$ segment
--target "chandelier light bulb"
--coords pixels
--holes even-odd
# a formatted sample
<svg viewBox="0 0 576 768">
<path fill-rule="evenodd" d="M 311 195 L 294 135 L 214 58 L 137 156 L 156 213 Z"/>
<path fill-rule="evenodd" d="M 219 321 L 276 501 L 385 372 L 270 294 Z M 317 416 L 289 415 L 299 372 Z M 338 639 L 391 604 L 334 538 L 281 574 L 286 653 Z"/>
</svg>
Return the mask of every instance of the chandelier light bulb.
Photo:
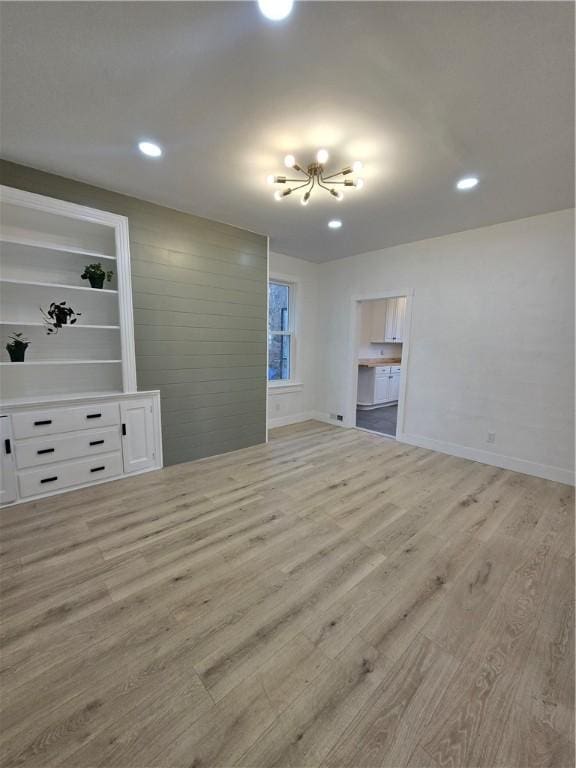
<svg viewBox="0 0 576 768">
<path fill-rule="evenodd" d="M 362 162 L 361 161 L 357 161 L 352 164 L 352 169 L 355 173 L 359 173 L 362 170 L 363 166 Z"/>
<path fill-rule="evenodd" d="M 333 189 L 330 190 L 330 194 L 334 196 L 338 201 L 340 201 L 344 198 L 343 193 L 333 188 Z"/>
<path fill-rule="evenodd" d="M 275 201 L 281 201 L 283 197 L 283 193 L 279 190 L 277 190 L 274 194 L 273 196 Z"/>
<path fill-rule="evenodd" d="M 323 165 L 324 164 L 328 161 L 329 157 L 329 152 L 325 149 L 319 149 L 316 155 L 316 159 L 318 163 Z"/>
<path fill-rule="evenodd" d="M 284 161 L 285 166 L 289 168 L 293 168 L 295 166 L 296 162 L 294 155 L 290 154 L 289 154 L 285 156 Z"/>
<path fill-rule="evenodd" d="M 292 188 L 288 187 L 285 191 L 281 193 L 284 198 L 292 193 Z"/>
<path fill-rule="evenodd" d="M 355 185 L 358 190 L 360 190 L 364 187 L 365 183 L 364 179 L 362 178 L 358 178 L 356 181 Z"/>
<path fill-rule="evenodd" d="M 310 198 L 310 191 L 307 191 L 303 196 L 301 199 L 301 204 L 304 206 L 308 205 Z"/>
<path fill-rule="evenodd" d="M 275 176 L 271 174 L 272 175 L 268 175 L 266 180 L 269 185 L 274 185 L 272 184 L 276 183 L 276 178 Z"/>
</svg>

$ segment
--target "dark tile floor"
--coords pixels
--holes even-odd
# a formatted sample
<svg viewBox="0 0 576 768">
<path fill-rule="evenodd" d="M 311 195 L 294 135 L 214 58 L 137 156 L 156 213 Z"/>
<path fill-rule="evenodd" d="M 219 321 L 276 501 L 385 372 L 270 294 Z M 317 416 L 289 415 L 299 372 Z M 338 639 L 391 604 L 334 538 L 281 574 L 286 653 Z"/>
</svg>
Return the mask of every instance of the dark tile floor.
<svg viewBox="0 0 576 768">
<path fill-rule="evenodd" d="M 396 432 L 397 412 L 399 406 L 393 405 L 367 410 L 363 410 L 357 409 L 356 416 L 356 426 L 359 427 L 388 435 L 395 436 Z"/>
</svg>

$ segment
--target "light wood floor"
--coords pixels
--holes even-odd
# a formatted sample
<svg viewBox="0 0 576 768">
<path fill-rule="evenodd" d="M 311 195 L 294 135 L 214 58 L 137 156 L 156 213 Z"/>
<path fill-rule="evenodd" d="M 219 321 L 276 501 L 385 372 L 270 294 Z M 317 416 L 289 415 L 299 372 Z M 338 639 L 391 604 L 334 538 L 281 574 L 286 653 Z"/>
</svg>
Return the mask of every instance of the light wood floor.
<svg viewBox="0 0 576 768">
<path fill-rule="evenodd" d="M 570 487 L 391 442 L 369 434 L 312 423 L 275 431 L 270 444 L 9 509 L 0 513 L 2 537 L 2 731 L 4 766 L 215 768 L 233 766 L 415 768 L 425 766 L 533 768 L 573 766 L 573 636 L 574 499 Z"/>
</svg>

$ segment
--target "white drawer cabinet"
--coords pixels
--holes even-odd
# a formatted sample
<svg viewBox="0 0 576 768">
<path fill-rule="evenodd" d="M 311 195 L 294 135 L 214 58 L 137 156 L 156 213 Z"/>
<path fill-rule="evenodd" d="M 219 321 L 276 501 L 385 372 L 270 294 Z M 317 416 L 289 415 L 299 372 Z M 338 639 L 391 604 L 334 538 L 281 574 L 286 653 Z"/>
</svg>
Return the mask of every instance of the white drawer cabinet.
<svg viewBox="0 0 576 768">
<path fill-rule="evenodd" d="M 118 477 L 123 474 L 123 467 L 122 456 L 120 452 L 84 459 L 58 463 L 40 468 L 24 470 L 18 474 L 20 497 L 26 498 L 80 485 L 84 485 L 103 480 Z"/>
<path fill-rule="evenodd" d="M 119 408 L 118 403 L 96 403 L 77 407 L 34 410 L 13 414 L 12 420 L 14 439 L 33 437 L 105 426 L 118 425 L 120 421 Z"/>
<path fill-rule="evenodd" d="M 19 441 L 15 443 L 16 468 L 23 469 L 48 464 L 58 461 L 62 461 L 91 456 L 121 450 L 121 441 L 120 430 L 117 426 L 104 429 L 85 430 L 78 432 Z"/>
<path fill-rule="evenodd" d="M 37 403 L 32 406 L 12 406 L 12 411 L 0 416 L 0 426 L 2 438 L 2 481 L 0 500 L 2 505 L 41 497 L 127 475 L 156 469 L 162 466 L 160 403 L 158 391 L 97 397 L 90 401 L 72 402 L 67 406 L 62 404 Z"/>
</svg>

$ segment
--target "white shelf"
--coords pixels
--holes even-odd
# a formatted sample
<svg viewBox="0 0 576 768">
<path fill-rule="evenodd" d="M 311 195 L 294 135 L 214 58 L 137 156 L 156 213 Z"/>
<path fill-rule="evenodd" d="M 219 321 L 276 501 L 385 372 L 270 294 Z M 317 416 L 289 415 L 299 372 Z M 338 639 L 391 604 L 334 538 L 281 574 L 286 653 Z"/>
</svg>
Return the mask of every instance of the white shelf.
<svg viewBox="0 0 576 768">
<path fill-rule="evenodd" d="M 16 279 L 9 279 L 1 278 L 0 283 L 16 285 L 39 287 L 44 287 L 75 290 L 80 291 L 87 291 L 95 293 L 116 295 L 119 291 L 111 289 L 100 289 L 89 287 L 71 285 L 46 282 L 28 281 Z"/>
<path fill-rule="evenodd" d="M 0 366 L 20 367 L 25 366 L 48 365 L 54 366 L 67 365 L 103 364 L 117 364 L 123 361 L 118 359 L 108 360 L 75 360 L 71 359 L 69 360 L 53 360 L 31 361 L 18 362 L 6 361 L 1 361 Z"/>
<path fill-rule="evenodd" d="M 64 245 L 59 245 L 49 241 L 37 240 L 21 236 L 4 234 L 0 236 L 0 242 L 11 244 L 15 244 L 35 248 L 39 248 L 52 251 L 77 255 L 86 257 L 116 261 L 116 257 L 105 254 L 95 251 L 88 250 L 76 247 Z"/>
<path fill-rule="evenodd" d="M 86 324 L 77 324 L 71 325 L 64 325 L 57 330 L 70 329 L 88 329 L 111 330 L 116 330 L 120 329 L 120 325 L 108 325 Z M 0 320 L 0 325 L 34 327 L 39 327 L 46 328 L 46 324 L 42 322 L 12 320 Z"/>
</svg>

